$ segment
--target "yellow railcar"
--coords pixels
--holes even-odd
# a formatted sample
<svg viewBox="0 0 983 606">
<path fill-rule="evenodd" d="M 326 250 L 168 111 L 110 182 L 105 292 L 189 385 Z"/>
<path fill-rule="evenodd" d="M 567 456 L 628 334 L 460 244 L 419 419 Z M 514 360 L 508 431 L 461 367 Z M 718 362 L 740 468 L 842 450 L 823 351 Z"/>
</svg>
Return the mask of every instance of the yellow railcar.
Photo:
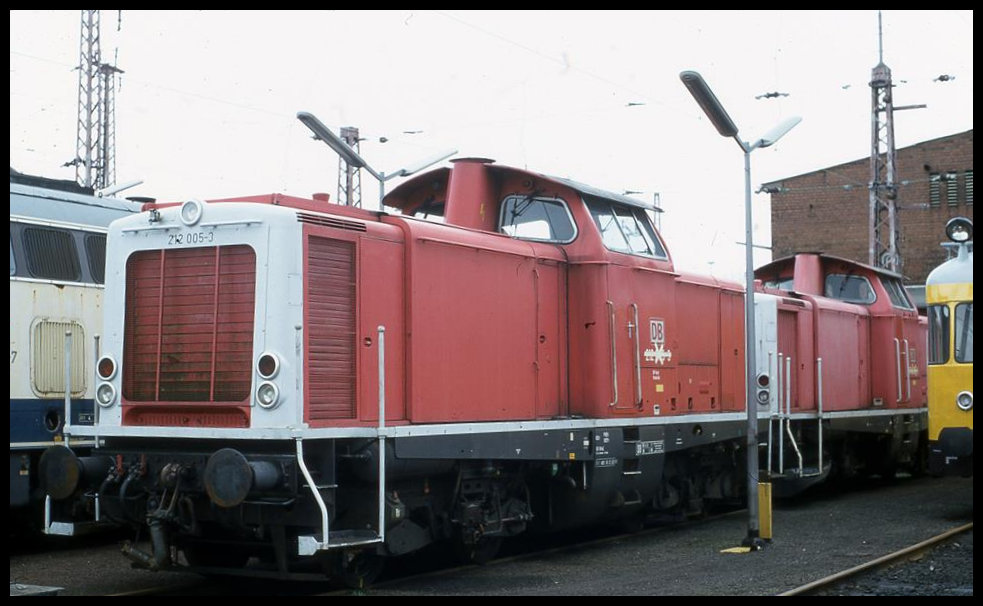
<svg viewBox="0 0 983 606">
<path fill-rule="evenodd" d="M 972 476 L 974 454 L 973 447 L 973 272 L 972 221 L 958 216 L 947 223 L 946 232 L 957 254 L 931 272 L 926 281 L 926 302 L 928 309 L 928 362 L 927 371 L 929 414 L 929 470 L 935 475 L 956 474 L 966 476 Z"/>
</svg>

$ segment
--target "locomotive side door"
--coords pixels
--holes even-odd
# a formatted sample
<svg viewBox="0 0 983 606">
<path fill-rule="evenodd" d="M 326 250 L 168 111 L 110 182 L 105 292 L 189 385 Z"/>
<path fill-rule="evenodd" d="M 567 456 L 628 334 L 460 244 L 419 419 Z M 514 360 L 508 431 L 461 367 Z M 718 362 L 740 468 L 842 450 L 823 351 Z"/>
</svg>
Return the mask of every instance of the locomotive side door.
<svg viewBox="0 0 983 606">
<path fill-rule="evenodd" d="M 898 402 L 900 406 L 908 406 L 925 405 L 926 399 L 924 372 L 925 366 L 924 349 L 917 346 L 926 341 L 923 330 L 919 326 L 917 316 L 912 316 L 908 314 L 900 314 L 895 320 L 895 329 L 898 346 Z"/>
<path fill-rule="evenodd" d="M 630 412 L 650 415 L 666 414 L 678 393 L 675 370 L 677 363 L 673 353 L 680 337 L 675 322 L 675 280 L 673 274 L 649 268 L 640 263 L 633 266 L 610 265 L 608 269 L 608 292 L 607 311 L 612 354 L 611 358 L 612 372 L 616 378 L 616 392 L 611 404 L 614 411 Z"/>
<path fill-rule="evenodd" d="M 646 317 L 639 311 L 639 298 L 636 293 L 635 270 L 631 267 L 612 265 L 608 269 L 608 299 L 606 303 L 607 308 L 608 334 L 611 341 L 610 350 L 610 359 L 612 378 L 612 400 L 609 406 L 615 411 L 627 412 L 641 410 L 643 405 L 642 368 L 643 335 L 640 329 L 641 318 Z"/>
</svg>

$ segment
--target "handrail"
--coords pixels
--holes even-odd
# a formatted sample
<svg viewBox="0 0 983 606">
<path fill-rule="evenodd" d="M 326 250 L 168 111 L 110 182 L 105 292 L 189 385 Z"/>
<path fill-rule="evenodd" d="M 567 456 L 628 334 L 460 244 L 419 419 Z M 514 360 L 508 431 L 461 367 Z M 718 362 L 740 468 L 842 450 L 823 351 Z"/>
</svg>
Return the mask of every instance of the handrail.
<svg viewBox="0 0 983 606">
<path fill-rule="evenodd" d="M 911 389 L 910 366 L 910 358 L 909 360 L 910 352 L 908 339 L 904 339 L 905 370 L 906 384 L 906 392 L 907 396 L 906 398 L 909 402 L 911 399 Z"/>
<path fill-rule="evenodd" d="M 769 476 L 771 475 L 773 462 L 773 430 L 774 414 L 771 407 L 771 403 L 769 398 L 768 430 L 767 461 L 767 469 Z M 768 355 L 767 371 L 769 376 L 773 376 L 772 369 L 772 356 L 773 352 L 769 350 Z"/>
<path fill-rule="evenodd" d="M 640 361 L 640 336 L 641 330 L 638 321 L 638 305 L 632 302 L 631 307 L 633 311 L 633 315 L 635 330 L 635 367 L 636 389 L 636 405 L 641 406 L 643 401 L 641 372 Z"/>
<path fill-rule="evenodd" d="M 790 387 L 791 383 L 791 356 L 787 356 L 785 360 L 786 362 L 786 378 L 785 382 L 787 414 L 786 428 L 789 438 L 791 444 L 796 453 L 799 464 L 799 477 L 803 476 L 804 467 L 802 454 L 798 446 L 791 429 L 791 391 Z"/>
<path fill-rule="evenodd" d="M 822 357 L 817 357 L 817 370 L 818 398 L 817 402 L 818 422 L 818 472 L 821 476 L 823 469 L 823 408 L 822 385 Z"/>
<path fill-rule="evenodd" d="M 72 423 L 71 408 L 71 363 L 72 341 L 72 330 L 65 331 L 65 341 L 64 358 L 65 362 L 64 371 L 65 388 L 64 407 L 64 417 L 62 430 L 64 442 L 64 446 L 70 447 L 71 423 Z M 94 407 L 99 405 L 94 402 Z"/>
<path fill-rule="evenodd" d="M 296 454 L 299 468 L 308 485 L 312 492 L 321 514 L 322 538 L 321 544 L 325 546 L 329 544 L 329 518 L 326 506 L 314 481 L 312 476 L 309 471 L 304 460 L 303 446 L 303 442 L 302 438 L 296 438 Z"/>
<path fill-rule="evenodd" d="M 379 539 L 384 542 L 385 538 L 385 498 L 386 482 L 385 477 L 386 467 L 385 416 L 385 327 L 380 325 L 376 328 L 378 332 L 378 379 L 379 387 L 378 436 L 379 464 L 378 513 Z"/>
<path fill-rule="evenodd" d="M 896 358 L 897 384 L 897 395 L 896 402 L 901 402 L 901 394 L 902 390 L 901 379 L 900 352 L 900 343 L 898 338 L 894 338 Z"/>
<path fill-rule="evenodd" d="M 782 376 L 782 369 L 784 358 L 784 353 L 778 353 L 776 378 L 777 377 L 776 393 L 779 425 L 779 473 L 784 475 L 784 455 L 785 435 L 782 430 L 785 424 L 783 417 L 783 410 L 782 387 L 783 383 Z"/>
<path fill-rule="evenodd" d="M 618 380 L 617 371 L 616 348 L 615 308 L 613 302 L 609 300 L 606 303 L 610 310 L 609 329 L 611 340 L 612 379 L 613 391 L 613 401 L 609 403 L 609 407 L 615 407 L 618 402 Z"/>
</svg>

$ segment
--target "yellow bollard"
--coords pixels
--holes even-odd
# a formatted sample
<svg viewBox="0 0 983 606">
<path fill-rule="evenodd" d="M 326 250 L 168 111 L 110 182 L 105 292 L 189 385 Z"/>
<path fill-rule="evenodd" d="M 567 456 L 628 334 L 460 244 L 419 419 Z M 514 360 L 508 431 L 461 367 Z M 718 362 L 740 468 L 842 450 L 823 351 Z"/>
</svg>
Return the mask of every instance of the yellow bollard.
<svg viewBox="0 0 983 606">
<path fill-rule="evenodd" d="M 770 541 L 772 538 L 772 486 L 770 482 L 760 482 L 758 486 L 759 520 L 760 538 Z"/>
</svg>

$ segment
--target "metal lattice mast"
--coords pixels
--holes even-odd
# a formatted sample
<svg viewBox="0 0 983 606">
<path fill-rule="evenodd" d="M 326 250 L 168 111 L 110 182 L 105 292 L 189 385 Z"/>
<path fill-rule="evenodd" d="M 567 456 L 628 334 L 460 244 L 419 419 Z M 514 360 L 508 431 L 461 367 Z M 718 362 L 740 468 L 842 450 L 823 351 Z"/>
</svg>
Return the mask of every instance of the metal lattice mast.
<svg viewBox="0 0 983 606">
<path fill-rule="evenodd" d="M 872 93 L 871 120 L 871 144 L 869 198 L 869 264 L 897 272 L 901 272 L 901 258 L 898 245 L 899 231 L 897 216 L 898 192 L 896 173 L 896 153 L 895 148 L 891 70 L 883 62 L 881 26 L 879 13 L 879 63 L 873 68 L 870 85 Z"/>
<path fill-rule="evenodd" d="M 115 82 L 117 73 L 123 73 L 113 65 L 103 64 L 99 68 L 101 94 L 99 124 L 99 144 L 97 150 L 97 165 L 99 169 L 96 176 L 96 189 L 101 189 L 114 185 L 116 181 L 116 166 L 115 145 L 116 137 L 115 114 Z"/>
<path fill-rule="evenodd" d="M 357 207 L 361 207 L 360 173 L 360 169 L 349 164 L 343 158 L 339 157 L 338 182 L 338 204 Z M 342 127 L 340 131 L 340 138 L 357 153 L 359 153 L 359 130 L 354 127 Z"/>
<path fill-rule="evenodd" d="M 93 127 L 98 125 L 100 79 L 98 73 L 101 55 L 99 36 L 100 10 L 83 10 L 81 18 L 79 79 L 78 96 L 78 113 L 76 155 L 74 160 L 69 165 L 75 164 L 76 172 L 76 182 L 85 187 L 95 187 L 95 175 L 97 163 L 97 155 L 98 129 Z"/>
<path fill-rule="evenodd" d="M 123 72 L 113 65 L 105 64 L 101 61 L 100 10 L 83 10 L 81 16 L 77 137 L 75 158 L 65 166 L 74 165 L 76 169 L 76 181 L 82 186 L 95 189 L 104 188 L 115 184 L 115 104 L 114 99 L 116 74 Z"/>
</svg>

